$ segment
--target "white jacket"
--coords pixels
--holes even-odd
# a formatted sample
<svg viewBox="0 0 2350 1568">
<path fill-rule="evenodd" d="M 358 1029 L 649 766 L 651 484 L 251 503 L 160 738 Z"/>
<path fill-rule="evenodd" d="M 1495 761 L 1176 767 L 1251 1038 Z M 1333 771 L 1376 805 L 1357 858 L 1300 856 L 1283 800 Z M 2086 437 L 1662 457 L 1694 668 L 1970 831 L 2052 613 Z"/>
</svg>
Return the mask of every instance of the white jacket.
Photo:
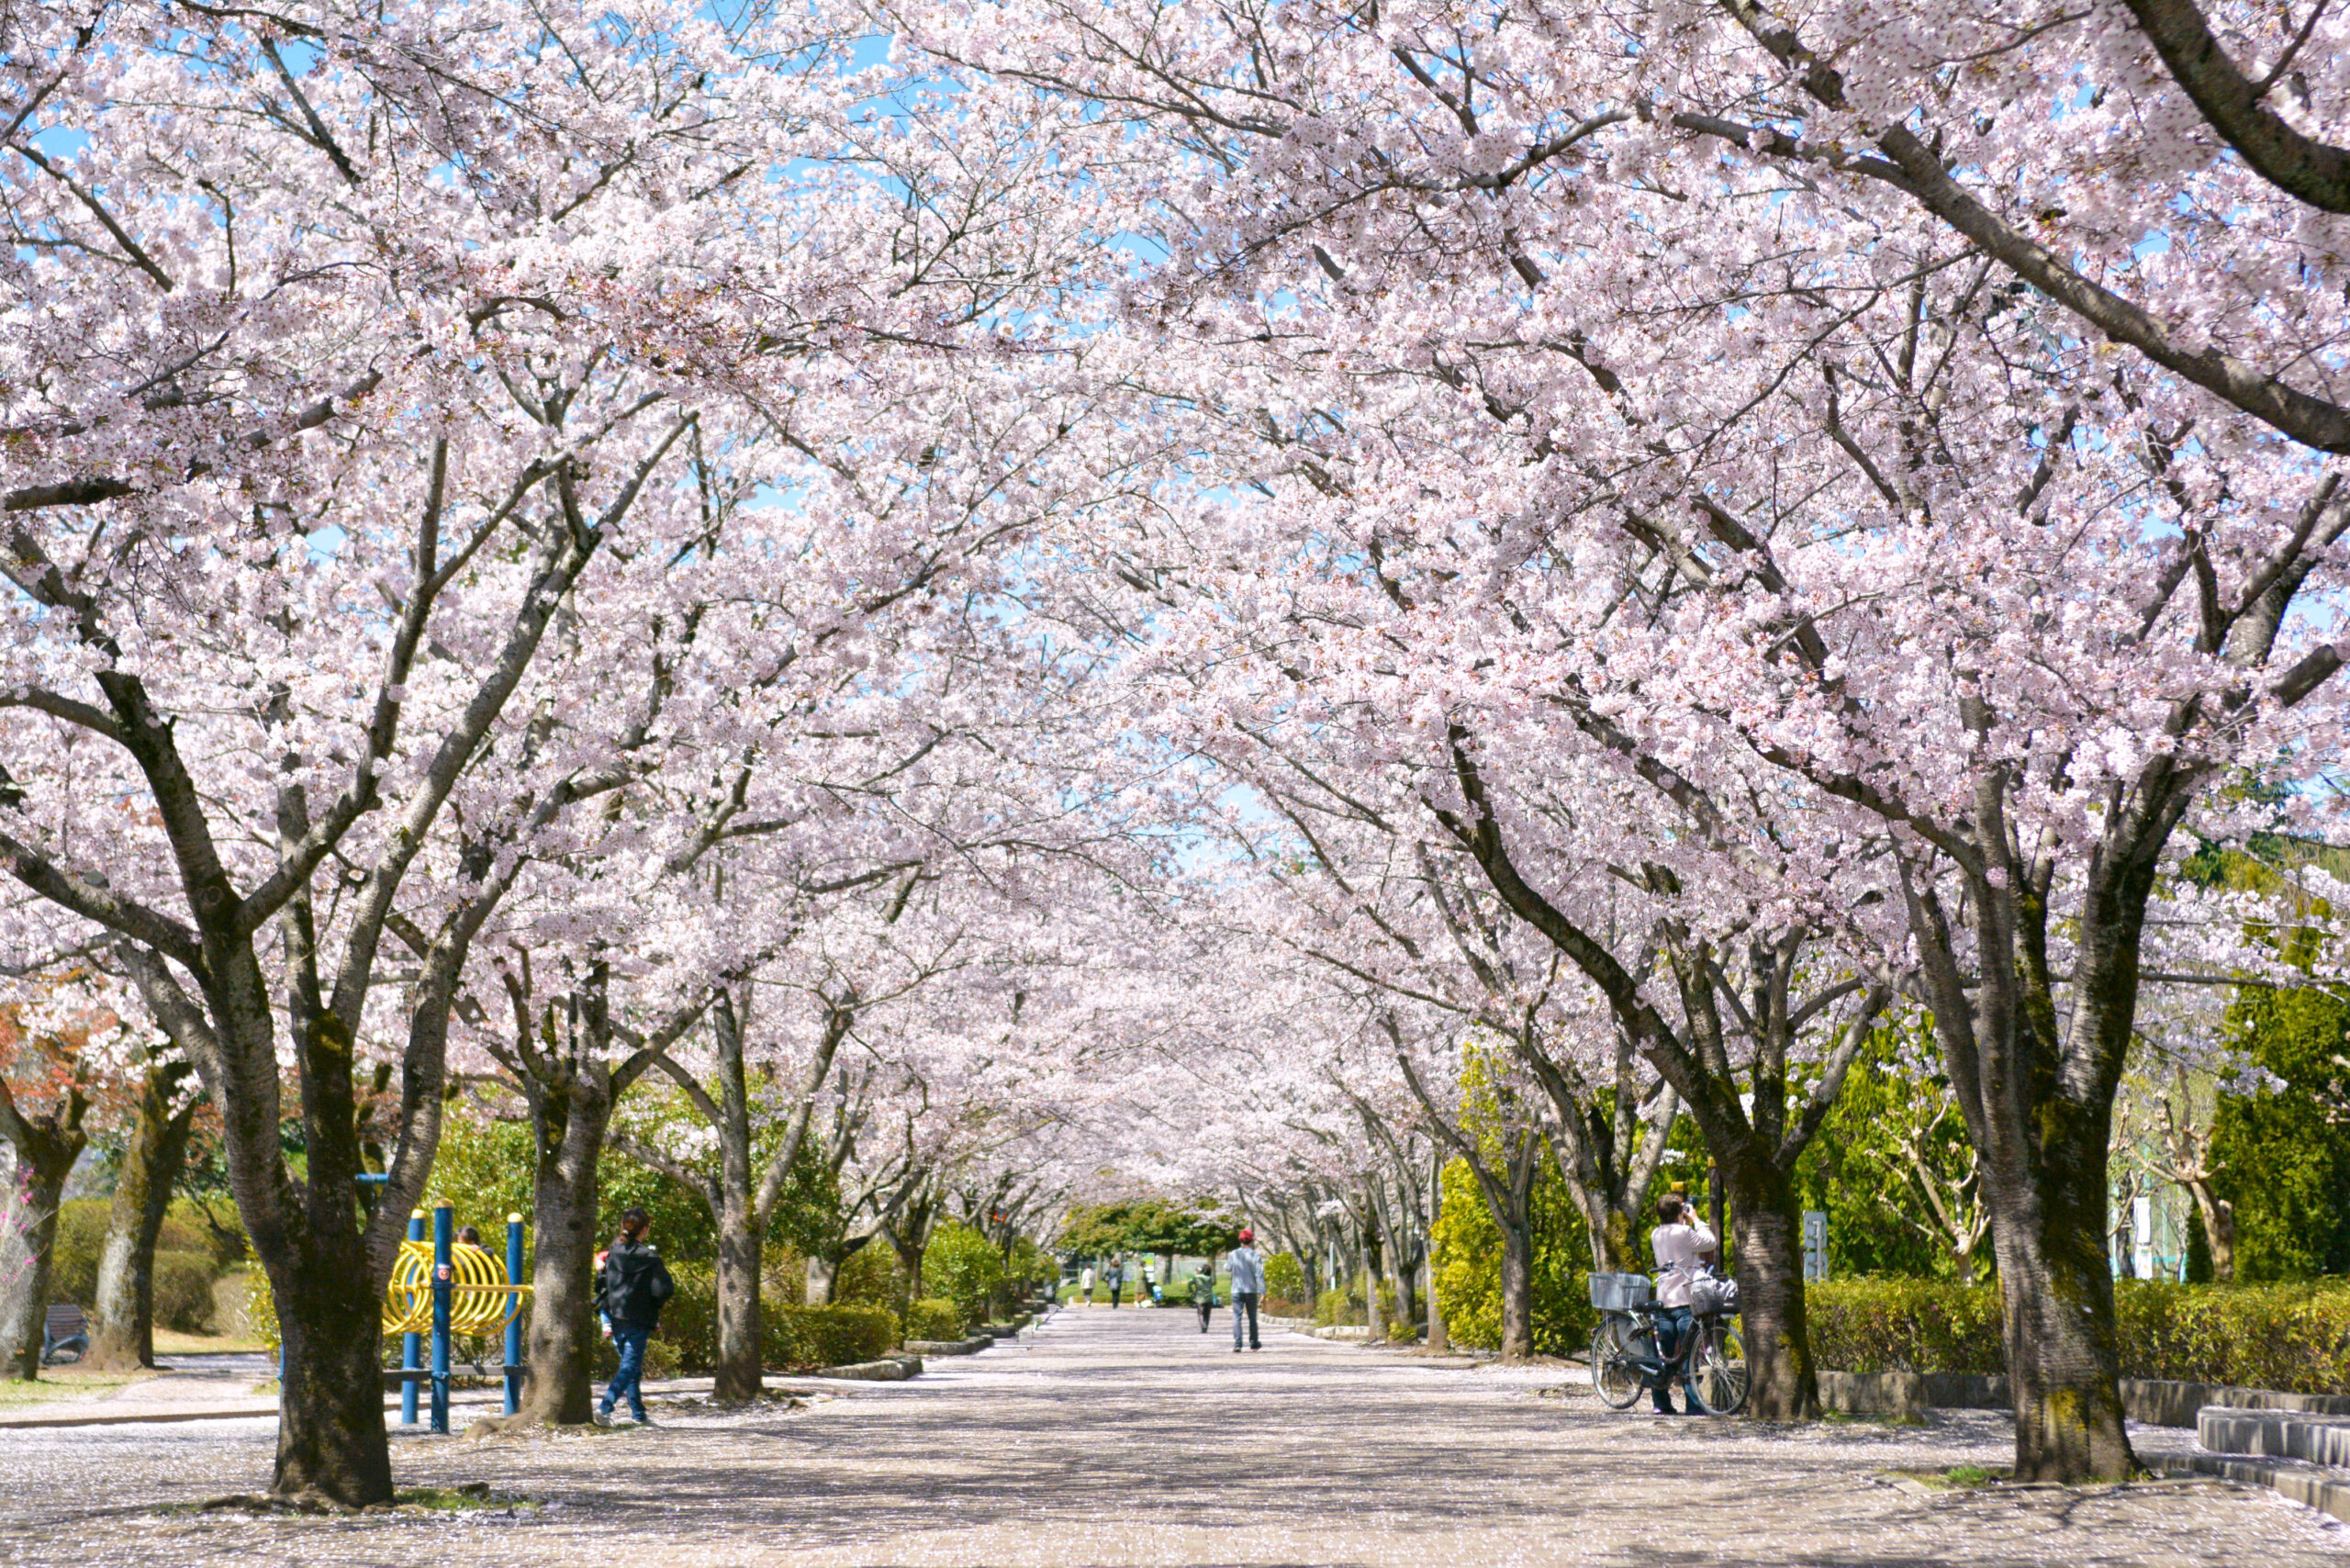
<svg viewBox="0 0 2350 1568">
<path fill-rule="evenodd" d="M 1688 1307 L 1691 1304 L 1691 1268 L 1709 1256 L 1718 1256 L 1718 1238 L 1709 1226 L 1692 1214 L 1681 1224 L 1657 1226 L 1651 1234 L 1651 1246 L 1658 1270 L 1658 1305 L 1669 1307 Z"/>
</svg>

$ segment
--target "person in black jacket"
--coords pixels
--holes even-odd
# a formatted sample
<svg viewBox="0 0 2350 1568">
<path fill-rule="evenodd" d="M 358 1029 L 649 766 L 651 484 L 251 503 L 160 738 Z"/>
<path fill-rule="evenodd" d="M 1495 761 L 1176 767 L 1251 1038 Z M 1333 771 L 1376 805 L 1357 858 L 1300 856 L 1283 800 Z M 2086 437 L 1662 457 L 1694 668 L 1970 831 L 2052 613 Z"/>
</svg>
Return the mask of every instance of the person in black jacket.
<svg viewBox="0 0 2350 1568">
<path fill-rule="evenodd" d="M 646 1239 L 651 1217 L 642 1207 L 630 1207 L 621 1216 L 619 1235 L 605 1256 L 596 1286 L 596 1305 L 607 1321 L 620 1363 L 600 1402 L 599 1419 L 609 1424 L 618 1401 L 625 1394 L 638 1425 L 649 1425 L 639 1384 L 647 1341 L 656 1327 L 660 1310 L 674 1293 L 674 1282 L 663 1260 Z"/>
</svg>

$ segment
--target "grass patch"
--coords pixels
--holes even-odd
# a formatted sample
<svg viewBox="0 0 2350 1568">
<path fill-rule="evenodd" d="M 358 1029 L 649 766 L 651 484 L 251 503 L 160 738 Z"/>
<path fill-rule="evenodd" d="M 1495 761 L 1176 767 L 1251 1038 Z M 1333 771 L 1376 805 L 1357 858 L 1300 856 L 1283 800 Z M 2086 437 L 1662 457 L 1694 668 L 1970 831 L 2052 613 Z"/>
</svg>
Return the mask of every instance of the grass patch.
<svg viewBox="0 0 2350 1568">
<path fill-rule="evenodd" d="M 43 1369 L 39 1381 L 28 1383 L 12 1378 L 0 1383 L 0 1408 L 15 1408 L 54 1402 L 89 1399 L 105 1395 L 155 1376 L 150 1372 L 120 1373 L 82 1372 L 71 1366 Z"/>
<path fill-rule="evenodd" d="M 1858 1413 L 1830 1411 L 1822 1413 L 1819 1418 L 1824 1426 L 1863 1426 L 1895 1428 L 1918 1428 L 1931 1424 L 1924 1417 L 1910 1414 L 1890 1413 Z"/>
<path fill-rule="evenodd" d="M 1986 1467 L 1970 1464 L 1959 1464 L 1942 1469 L 1889 1471 L 1884 1473 L 1936 1491 L 1969 1490 L 2005 1484 L 2013 1478 L 2010 1467 Z"/>
<path fill-rule="evenodd" d="M 487 1483 L 466 1483 L 454 1487 L 412 1487 L 397 1489 L 392 1508 L 450 1513 L 522 1506 L 534 1507 L 538 1505 L 525 1498 L 494 1494 Z"/>
<path fill-rule="evenodd" d="M 187 1333 L 157 1327 L 153 1335 L 155 1351 L 160 1356 L 212 1353 L 265 1353 L 271 1349 L 259 1339 L 238 1336 Z"/>
</svg>

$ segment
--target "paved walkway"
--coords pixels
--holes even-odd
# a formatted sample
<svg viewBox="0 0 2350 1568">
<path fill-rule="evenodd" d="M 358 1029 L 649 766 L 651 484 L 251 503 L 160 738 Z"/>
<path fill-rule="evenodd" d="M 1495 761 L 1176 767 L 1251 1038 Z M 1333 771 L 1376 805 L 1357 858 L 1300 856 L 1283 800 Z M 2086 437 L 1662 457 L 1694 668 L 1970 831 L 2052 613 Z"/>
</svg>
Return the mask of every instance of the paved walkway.
<svg viewBox="0 0 2350 1568">
<path fill-rule="evenodd" d="M 1930 1429 L 1838 1426 L 1771 1432 L 1746 1425 L 1612 1415 L 1583 1393 L 1543 1395 L 1570 1378 L 1566 1370 L 1472 1370 L 1276 1333 L 1260 1354 L 1233 1356 L 1222 1320 L 1203 1338 L 1187 1311 L 1068 1310 L 1028 1338 L 897 1384 L 830 1384 L 837 1397 L 805 1409 L 723 1417 L 677 1408 L 655 1431 L 489 1440 L 397 1439 L 394 1454 L 403 1485 L 490 1483 L 539 1506 L 435 1516 L 285 1520 L 183 1512 L 201 1497 L 264 1485 L 274 1429 L 263 1420 L 0 1434 L 0 1564 L 339 1564 L 570 1568 L 594 1561 L 693 1565 L 1474 1565 L 1884 1564 L 1909 1568 L 2039 1564 L 2113 1568 L 2232 1563 L 2295 1568 L 2350 1563 L 2350 1530 L 2261 1493 L 2202 1482 L 2087 1491 L 1911 1495 L 1874 1478 L 1886 1468 L 2001 1462 L 2008 1445 L 2003 1417 L 1965 1413 Z"/>
</svg>

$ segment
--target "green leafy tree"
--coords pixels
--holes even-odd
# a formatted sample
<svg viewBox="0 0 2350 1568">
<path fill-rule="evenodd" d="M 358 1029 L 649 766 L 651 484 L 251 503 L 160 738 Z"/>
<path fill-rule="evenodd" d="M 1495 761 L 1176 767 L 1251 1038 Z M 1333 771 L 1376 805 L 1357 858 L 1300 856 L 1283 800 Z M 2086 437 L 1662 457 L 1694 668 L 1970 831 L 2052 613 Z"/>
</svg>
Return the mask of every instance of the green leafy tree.
<svg viewBox="0 0 2350 1568">
<path fill-rule="evenodd" d="M 2244 987 L 2229 1011 L 2228 1028 L 2232 1042 L 2283 1081 L 2283 1088 L 2221 1099 L 2211 1147 L 2216 1190 L 2232 1209 L 2237 1279 L 2247 1282 L 2292 1280 L 2350 1272 L 2350 1001 L 2320 988 L 2281 990 Z"/>
</svg>

